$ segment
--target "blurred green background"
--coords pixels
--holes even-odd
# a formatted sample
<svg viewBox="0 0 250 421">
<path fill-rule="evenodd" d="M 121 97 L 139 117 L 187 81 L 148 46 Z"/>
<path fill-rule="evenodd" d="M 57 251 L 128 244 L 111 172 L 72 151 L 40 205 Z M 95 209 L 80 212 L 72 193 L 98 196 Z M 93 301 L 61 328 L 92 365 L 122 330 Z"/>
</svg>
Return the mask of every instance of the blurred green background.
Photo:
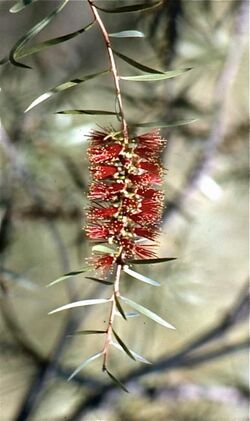
<svg viewBox="0 0 250 421">
<path fill-rule="evenodd" d="M 10 62 L 0 67 L 1 168 L 1 228 L 0 233 L 1 269 L 0 286 L 1 336 L 0 340 L 1 392 L 0 412 L 2 420 L 62 420 L 147 421 L 151 420 L 184 421 L 229 421 L 248 420 L 248 356 L 247 352 L 248 268 L 248 68 L 248 2 L 244 0 L 168 0 L 158 8 L 141 13 L 101 14 L 109 33 L 129 29 L 143 31 L 145 38 L 112 39 L 113 48 L 144 64 L 163 70 L 191 67 L 190 71 L 179 77 L 165 81 L 148 83 L 121 82 L 126 116 L 130 125 L 154 121 L 169 122 L 196 119 L 193 124 L 162 129 L 161 133 L 169 140 L 162 160 L 168 169 L 164 188 L 166 195 L 166 206 L 159 244 L 159 256 L 178 256 L 178 261 L 136 269 L 161 282 L 161 288 L 157 289 L 138 283 L 130 277 L 122 278 L 122 292 L 155 311 L 175 326 L 175 331 L 166 330 L 141 316 L 131 319 L 126 324 L 122 319 L 117 321 L 117 328 L 126 344 L 153 362 L 152 366 L 141 367 L 114 349 L 110 361 L 113 372 L 125 381 L 130 391 L 128 395 L 113 386 L 102 373 L 99 360 L 84 369 L 77 378 L 67 383 L 67 377 L 81 361 L 101 349 L 102 341 L 96 336 L 69 336 L 77 329 L 101 329 L 107 324 L 108 306 L 90 307 L 48 316 L 49 311 L 75 299 L 107 297 L 107 289 L 92 284 L 82 276 L 75 277 L 48 289 L 46 285 L 67 271 L 80 269 L 91 251 L 81 229 L 85 222 L 86 196 L 89 183 L 86 134 L 97 125 L 119 127 L 115 117 L 55 115 L 58 110 L 75 108 L 115 110 L 115 102 L 112 81 L 109 75 L 92 80 L 53 96 L 27 113 L 23 113 L 34 99 L 63 82 L 108 68 L 107 55 L 99 30 L 95 27 L 71 40 L 21 61 L 32 66 L 32 70 L 15 67 Z M 5 56 L 22 35 L 54 9 L 59 2 L 40 0 L 16 14 L 8 12 L 15 2 L 0 0 L 0 15 L 1 57 Z M 60 14 L 32 41 L 30 45 L 80 29 L 90 21 L 91 15 L 86 1 L 71 0 Z M 120 75 L 141 74 L 137 70 L 117 58 Z M 104 7 L 133 4 L 132 1 L 96 1 Z"/>
</svg>

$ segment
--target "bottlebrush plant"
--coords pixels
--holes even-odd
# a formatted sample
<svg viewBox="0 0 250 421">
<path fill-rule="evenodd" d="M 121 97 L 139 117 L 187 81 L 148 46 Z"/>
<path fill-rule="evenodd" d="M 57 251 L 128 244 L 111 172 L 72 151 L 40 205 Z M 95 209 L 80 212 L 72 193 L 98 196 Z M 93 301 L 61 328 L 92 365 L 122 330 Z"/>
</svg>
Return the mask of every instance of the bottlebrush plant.
<svg viewBox="0 0 250 421">
<path fill-rule="evenodd" d="M 101 13 L 125 13 L 142 11 L 163 5 L 164 1 L 140 3 L 130 2 L 126 5 L 107 9 L 99 6 L 98 1 L 86 0 L 94 18 L 91 23 L 80 30 L 41 43 L 28 49 L 25 45 L 36 35 L 65 7 L 69 0 L 63 0 L 51 14 L 35 25 L 14 45 L 9 55 L 1 60 L 1 65 L 9 61 L 15 66 L 31 68 L 18 60 L 22 57 L 29 56 L 52 46 L 66 41 L 88 30 L 95 25 L 99 27 L 109 59 L 109 69 L 60 84 L 33 101 L 26 111 L 30 110 L 56 93 L 105 74 L 110 74 L 114 83 L 114 89 L 118 111 L 77 109 L 57 111 L 62 114 L 116 115 L 118 120 L 118 127 L 114 128 L 108 124 L 103 128 L 93 129 L 89 136 L 88 158 L 92 181 L 88 192 L 89 206 L 87 213 L 87 223 L 84 229 L 87 237 L 95 243 L 92 249 L 92 254 L 87 260 L 83 269 L 65 274 L 48 285 L 52 286 L 69 277 L 92 271 L 94 275 L 85 277 L 106 286 L 112 286 L 112 293 L 105 299 L 98 298 L 69 303 L 50 312 L 50 314 L 77 307 L 110 303 L 108 325 L 105 330 L 90 330 L 80 331 L 84 334 L 100 334 L 104 336 L 102 349 L 83 362 L 71 375 L 70 380 L 88 364 L 98 358 L 102 358 L 102 368 L 122 389 L 127 390 L 110 371 L 108 358 L 111 347 L 124 351 L 131 359 L 144 363 L 149 363 L 145 358 L 132 351 L 123 341 L 115 330 L 115 319 L 118 314 L 126 320 L 132 315 L 123 309 L 123 303 L 169 329 L 174 329 L 172 325 L 150 310 L 122 295 L 120 291 L 120 283 L 123 272 L 141 281 L 154 286 L 159 286 L 158 282 L 143 275 L 132 269 L 134 265 L 147 264 L 154 264 L 171 261 L 174 257 L 158 258 L 156 252 L 156 241 L 159 231 L 164 200 L 164 195 L 161 186 L 165 174 L 161 162 L 161 153 L 166 144 L 166 140 L 160 136 L 159 127 L 167 127 L 169 123 L 161 122 L 137 123 L 136 127 L 146 127 L 149 131 L 139 136 L 128 123 L 125 114 L 120 86 L 120 81 L 149 82 L 167 79 L 180 75 L 189 69 L 174 70 L 163 72 L 149 67 L 113 49 L 110 38 L 143 37 L 141 32 L 133 30 L 110 34 L 106 28 Z M 135 76 L 119 76 L 115 55 L 144 73 Z M 20 0 L 10 11 L 17 12 L 36 0 L 27 2 Z M 171 126 L 185 123 L 179 122 Z"/>
</svg>

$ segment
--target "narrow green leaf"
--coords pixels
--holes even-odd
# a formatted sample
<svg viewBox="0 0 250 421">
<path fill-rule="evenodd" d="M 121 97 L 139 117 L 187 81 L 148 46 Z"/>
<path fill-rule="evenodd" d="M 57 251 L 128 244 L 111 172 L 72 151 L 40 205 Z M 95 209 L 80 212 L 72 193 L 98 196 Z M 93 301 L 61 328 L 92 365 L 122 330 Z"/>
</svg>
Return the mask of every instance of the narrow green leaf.
<svg viewBox="0 0 250 421">
<path fill-rule="evenodd" d="M 94 5 L 97 9 L 107 13 L 124 13 L 140 11 L 152 9 L 162 4 L 162 0 L 160 1 L 149 3 L 142 3 L 131 5 L 114 8 L 110 9 L 102 8 L 98 6 Z"/>
<path fill-rule="evenodd" d="M 141 362 L 145 364 L 147 364 L 151 365 L 152 363 L 142 356 L 134 351 L 130 350 L 130 351 L 134 357 L 135 357 L 136 361 Z"/>
<path fill-rule="evenodd" d="M 77 271 L 73 271 L 65 274 L 64 276 L 75 276 L 84 272 L 88 271 L 90 269 L 87 267 L 85 268 L 84 268 L 81 270 Z"/>
<path fill-rule="evenodd" d="M 113 328 L 112 331 L 117 341 L 122 348 L 125 352 L 131 359 L 135 360 L 135 358 L 132 354 L 129 349 L 126 345 L 121 339 L 115 331 Z"/>
<path fill-rule="evenodd" d="M 192 119 L 190 120 L 182 120 L 170 123 L 166 122 L 155 122 L 141 123 L 137 123 L 133 125 L 137 127 L 148 128 L 161 128 L 172 127 L 176 127 L 193 123 L 197 121 L 197 119 Z"/>
<path fill-rule="evenodd" d="M 128 266 L 124 266 L 124 272 L 125 272 L 131 276 L 145 283 L 152 284 L 150 285 L 156 286 L 160 286 L 160 283 L 149 278 L 130 269 Z"/>
<path fill-rule="evenodd" d="M 68 381 L 69 381 L 79 372 L 86 366 L 91 362 L 100 357 L 103 353 L 101 352 L 99 353 L 97 353 L 88 358 L 75 369 L 73 373 L 69 376 Z"/>
<path fill-rule="evenodd" d="M 119 113 L 110 111 L 102 110 L 84 110 L 74 109 L 72 110 L 64 110 L 56 112 L 56 114 L 79 114 L 96 115 L 116 115 Z"/>
<path fill-rule="evenodd" d="M 115 33 L 109 33 L 109 37 L 118 38 L 132 38 L 137 37 L 141 38 L 145 37 L 144 33 L 140 31 L 134 30 L 125 30 L 127 31 L 123 31 Z"/>
<path fill-rule="evenodd" d="M 145 358 L 134 351 L 130 349 L 129 350 L 130 352 L 134 357 L 136 361 L 151 365 L 152 363 Z M 124 350 L 123 349 L 119 344 L 112 342 L 112 345 L 122 352 L 124 353 Z"/>
<path fill-rule="evenodd" d="M 186 72 L 190 70 L 191 70 L 191 68 L 187 68 L 185 69 L 175 70 L 162 73 L 152 74 L 147 74 L 136 76 L 120 76 L 120 80 L 121 79 L 129 81 L 136 81 L 134 82 L 141 81 L 158 81 L 175 77 L 181 75 Z"/>
<path fill-rule="evenodd" d="M 39 0 L 19 0 L 15 5 L 11 7 L 9 11 L 12 13 L 16 13 L 22 10 L 27 6 Z"/>
<path fill-rule="evenodd" d="M 84 300 L 71 303 L 67 304 L 52 311 L 48 313 L 49 315 L 58 312 L 72 308 L 80 307 L 85 306 L 100 304 L 106 303 L 110 301 L 110 299 L 90 299 L 88 300 Z"/>
<path fill-rule="evenodd" d="M 58 7 L 47 16 L 39 22 L 33 27 L 22 37 L 21 37 L 13 47 L 10 52 L 9 59 L 12 64 L 16 66 L 24 68 L 28 68 L 30 69 L 31 67 L 17 61 L 18 55 L 26 44 L 29 41 L 33 38 L 49 24 L 64 7 L 65 7 L 69 0 L 64 0 Z"/>
<path fill-rule="evenodd" d="M 63 276 L 59 278 L 58 278 L 55 280 L 51 282 L 47 285 L 46 286 L 46 287 L 50 287 L 65 280 L 66 279 L 67 279 L 71 276 Z"/>
<path fill-rule="evenodd" d="M 70 272 L 63 275 L 62 277 L 58 278 L 47 285 L 47 287 L 50 287 L 56 284 L 61 282 L 70 277 L 72 277 L 88 271 L 89 271 L 89 268 L 87 267 L 83 269 L 82 270 Z"/>
<path fill-rule="evenodd" d="M 120 387 L 121 389 L 127 393 L 129 393 L 128 389 L 110 372 L 107 369 L 105 370 L 108 375 L 116 385 Z"/>
<path fill-rule="evenodd" d="M 20 51 L 17 56 L 20 58 L 26 57 L 37 53 L 46 49 L 52 46 L 63 43 L 85 32 L 93 26 L 95 22 L 95 20 L 89 24 L 85 27 L 73 32 L 69 33 L 65 35 L 61 36 L 51 39 L 45 41 L 37 44 L 34 46 L 30 48 Z"/>
<path fill-rule="evenodd" d="M 123 317 L 124 320 L 128 320 L 127 319 L 126 315 L 122 307 L 116 294 L 114 296 L 117 309 L 122 317 Z"/>
<path fill-rule="evenodd" d="M 100 279 L 93 277 L 85 277 L 85 279 L 88 279 L 102 284 L 107 285 L 113 285 L 113 282 L 111 282 Z"/>
<path fill-rule="evenodd" d="M 95 20 L 89 24 L 85 27 L 71 33 L 58 37 L 39 43 L 32 47 L 27 49 L 23 50 L 23 48 L 20 49 L 16 52 L 15 57 L 16 59 L 25 57 L 30 56 L 46 49 L 58 44 L 63 43 L 85 32 L 93 26 L 95 22 Z M 7 56 L 0 60 L 0 65 L 4 64 L 9 61 L 9 57 Z M 73 82 L 75 81 L 71 81 L 69 82 Z"/>
<path fill-rule="evenodd" d="M 95 252 L 108 253 L 110 254 L 116 252 L 114 251 L 116 250 L 111 247 L 105 245 L 99 244 L 96 245 L 92 247 L 92 251 Z"/>
<path fill-rule="evenodd" d="M 139 312 L 143 314 L 147 317 L 162 325 L 167 328 L 174 329 L 175 329 L 173 326 L 156 314 L 150 310 L 139 304 L 127 298 L 121 296 L 120 298 L 127 304 Z"/>
<path fill-rule="evenodd" d="M 128 264 L 154 264 L 166 262 L 175 260 L 178 258 L 172 257 L 168 258 L 164 258 L 146 259 L 141 259 L 143 260 L 135 259 L 130 259 L 125 262 Z"/>
<path fill-rule="evenodd" d="M 120 58 L 132 66 L 148 73 L 157 74 L 164 74 L 164 73 L 158 70 L 151 68 L 140 63 L 123 54 L 122 54 L 117 51 L 113 49 L 112 48 L 113 53 Z M 122 76 L 121 78 L 123 78 Z"/>
<path fill-rule="evenodd" d="M 103 75 L 107 74 L 111 71 L 109 70 L 105 70 L 100 72 L 88 75 L 86 75 L 81 78 L 73 79 L 56 86 L 49 91 L 48 91 L 37 98 L 29 105 L 25 111 L 26 112 L 27 112 L 39 104 L 43 102 L 49 98 L 53 95 L 73 87 L 84 82 L 100 76 Z"/>
<path fill-rule="evenodd" d="M 82 335 L 97 334 L 103 334 L 107 332 L 104 330 L 83 330 L 81 331 L 77 331 L 73 334 L 68 336 Z"/>
</svg>

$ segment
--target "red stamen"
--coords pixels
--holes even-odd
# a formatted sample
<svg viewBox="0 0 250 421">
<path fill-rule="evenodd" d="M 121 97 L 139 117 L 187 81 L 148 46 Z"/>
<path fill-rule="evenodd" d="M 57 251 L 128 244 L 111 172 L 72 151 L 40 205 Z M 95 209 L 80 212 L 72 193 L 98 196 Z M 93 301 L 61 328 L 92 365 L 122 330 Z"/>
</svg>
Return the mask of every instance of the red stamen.
<svg viewBox="0 0 250 421">
<path fill-rule="evenodd" d="M 117 173 L 117 167 L 115 166 L 103 165 L 99 165 L 91 169 L 93 171 L 94 177 L 96 180 L 100 180 L 105 179 L 111 177 L 116 173 Z"/>
<path fill-rule="evenodd" d="M 118 157 L 123 148 L 121 144 L 115 143 L 116 144 L 109 145 L 105 147 L 99 147 L 91 146 L 88 150 L 88 154 L 90 162 L 95 163 L 101 163 L 106 161 L 110 161 L 113 159 Z"/>
</svg>

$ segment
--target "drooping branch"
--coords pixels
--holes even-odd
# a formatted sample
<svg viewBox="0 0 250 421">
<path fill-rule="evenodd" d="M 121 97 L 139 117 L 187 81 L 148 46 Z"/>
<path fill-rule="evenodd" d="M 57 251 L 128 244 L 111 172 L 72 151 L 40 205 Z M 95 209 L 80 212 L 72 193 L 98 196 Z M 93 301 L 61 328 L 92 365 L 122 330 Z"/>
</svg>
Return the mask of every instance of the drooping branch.
<svg viewBox="0 0 250 421">
<path fill-rule="evenodd" d="M 106 46 L 110 62 L 110 66 L 111 72 L 113 76 L 115 87 L 116 95 L 119 107 L 121 117 L 124 140 L 128 139 L 128 128 L 127 123 L 125 117 L 122 99 L 119 80 L 118 72 L 113 52 L 111 46 L 110 39 L 108 33 L 100 16 L 99 13 L 92 0 L 88 0 L 88 2 L 99 27 L 103 36 Z"/>
<path fill-rule="evenodd" d="M 125 117 L 121 93 L 118 72 L 108 33 L 102 20 L 97 9 L 94 4 L 93 0 L 88 0 L 89 5 L 91 9 L 102 34 L 104 39 L 108 54 L 110 63 L 110 69 L 113 76 L 114 83 L 115 87 L 116 97 L 118 102 L 121 120 L 122 124 L 123 140 L 125 143 L 128 139 L 128 128 L 127 123 Z M 121 265 L 117 263 L 116 271 L 115 280 L 113 288 L 113 294 L 111 298 L 111 307 L 107 330 L 105 336 L 105 341 L 103 351 L 103 371 L 107 371 L 107 364 L 109 349 L 110 345 L 112 341 L 112 333 L 115 316 L 117 310 L 116 307 L 116 297 L 120 294 L 119 290 L 119 286 L 121 273 Z M 122 254 L 122 247 L 120 247 L 118 257 Z"/>
</svg>

